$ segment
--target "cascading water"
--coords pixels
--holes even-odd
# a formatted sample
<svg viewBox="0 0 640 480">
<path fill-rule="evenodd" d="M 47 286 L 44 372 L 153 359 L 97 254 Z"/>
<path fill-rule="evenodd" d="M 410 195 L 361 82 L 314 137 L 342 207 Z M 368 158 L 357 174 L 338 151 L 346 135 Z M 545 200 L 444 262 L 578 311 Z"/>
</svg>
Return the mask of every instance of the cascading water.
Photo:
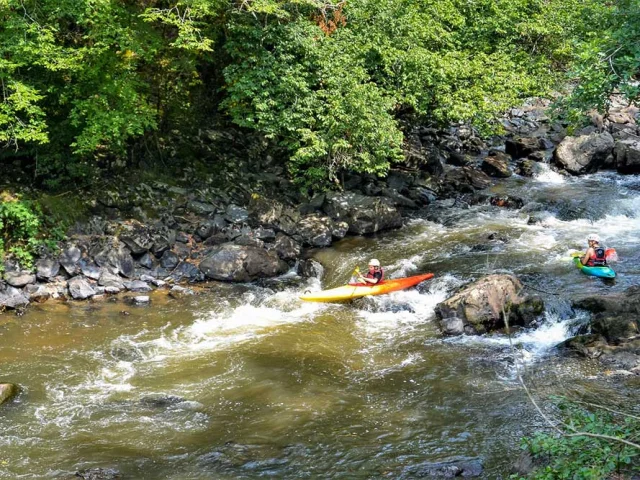
<svg viewBox="0 0 640 480">
<path fill-rule="evenodd" d="M 371 238 L 349 238 L 314 255 L 326 269 L 323 280 L 286 278 L 262 286 L 217 284 L 201 296 L 177 301 L 154 295 L 152 307 L 125 307 L 114 303 L 33 307 L 21 318 L 4 316 L 0 322 L 0 377 L 24 387 L 17 401 L 0 409 L 0 478 L 64 478 L 81 468 L 116 467 L 128 478 L 163 479 L 210 478 L 410 477 L 419 466 L 442 461 L 481 461 L 485 479 L 507 474 L 520 437 L 542 425 L 516 381 L 516 368 L 533 369 L 545 395 L 563 392 L 571 382 L 598 391 L 598 377 L 592 366 L 570 358 L 557 359 L 554 347 L 584 325 L 585 314 L 570 310 L 573 295 L 623 290 L 639 280 L 640 178 L 601 174 L 570 179 L 544 168 L 532 181 L 514 177 L 494 189 L 494 194 L 520 196 L 526 203 L 521 211 L 486 205 L 436 204 L 401 229 Z M 515 331 L 511 339 L 503 335 L 442 338 L 435 321 L 434 308 L 460 285 L 494 272 L 511 272 L 521 278 L 527 288 L 545 298 L 545 320 L 537 330 Z M 347 280 L 356 265 L 364 266 L 371 256 L 381 259 L 387 276 L 398 277 L 431 270 L 437 276 L 414 289 L 346 304 L 314 304 L 299 301 L 300 292 L 337 286 Z M 619 252 L 618 277 L 613 284 L 582 275 L 570 262 L 569 252 L 586 247 L 585 235 L 594 231 Z"/>
</svg>

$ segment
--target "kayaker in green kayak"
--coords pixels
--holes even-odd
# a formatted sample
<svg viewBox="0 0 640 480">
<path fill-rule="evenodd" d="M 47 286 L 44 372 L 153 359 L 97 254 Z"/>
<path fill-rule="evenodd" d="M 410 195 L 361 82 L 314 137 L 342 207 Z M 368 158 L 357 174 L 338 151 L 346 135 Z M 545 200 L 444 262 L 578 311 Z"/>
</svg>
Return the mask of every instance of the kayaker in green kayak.
<svg viewBox="0 0 640 480">
<path fill-rule="evenodd" d="M 368 272 L 364 276 L 358 272 L 357 280 L 359 283 L 376 284 L 382 280 L 383 276 L 383 271 L 380 264 L 379 260 L 375 259 L 370 259 L 368 266 Z"/>
<path fill-rule="evenodd" d="M 581 264 L 587 266 L 607 266 L 606 249 L 600 245 L 600 237 L 594 233 L 587 236 L 588 248 L 584 256 L 581 257 Z"/>
</svg>

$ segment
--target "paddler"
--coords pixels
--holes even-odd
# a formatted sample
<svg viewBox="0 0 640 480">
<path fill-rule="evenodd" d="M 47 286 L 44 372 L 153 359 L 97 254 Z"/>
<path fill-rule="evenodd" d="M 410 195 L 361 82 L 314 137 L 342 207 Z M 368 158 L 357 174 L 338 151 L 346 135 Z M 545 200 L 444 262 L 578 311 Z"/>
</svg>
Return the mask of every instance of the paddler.
<svg viewBox="0 0 640 480">
<path fill-rule="evenodd" d="M 380 263 L 378 259 L 370 259 L 368 266 L 368 271 L 365 275 L 359 274 L 357 278 L 359 283 L 376 284 L 380 282 L 383 278 L 383 271 Z"/>
<path fill-rule="evenodd" d="M 600 239 L 598 235 L 594 233 L 587 236 L 588 248 L 584 256 L 581 257 L 581 261 L 582 265 L 591 266 L 604 266 L 607 264 L 606 257 L 606 249 L 600 245 Z"/>
</svg>

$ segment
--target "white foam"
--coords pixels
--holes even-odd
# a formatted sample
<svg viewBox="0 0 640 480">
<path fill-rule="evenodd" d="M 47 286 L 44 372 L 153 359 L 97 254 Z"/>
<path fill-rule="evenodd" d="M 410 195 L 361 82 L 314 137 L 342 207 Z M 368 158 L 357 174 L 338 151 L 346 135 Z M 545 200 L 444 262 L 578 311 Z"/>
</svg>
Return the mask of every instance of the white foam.
<svg viewBox="0 0 640 480">
<path fill-rule="evenodd" d="M 537 163 L 542 171 L 539 173 L 533 175 L 533 180 L 537 182 L 557 185 L 566 183 L 566 178 L 562 175 L 552 170 L 548 164 L 544 163 Z"/>
</svg>

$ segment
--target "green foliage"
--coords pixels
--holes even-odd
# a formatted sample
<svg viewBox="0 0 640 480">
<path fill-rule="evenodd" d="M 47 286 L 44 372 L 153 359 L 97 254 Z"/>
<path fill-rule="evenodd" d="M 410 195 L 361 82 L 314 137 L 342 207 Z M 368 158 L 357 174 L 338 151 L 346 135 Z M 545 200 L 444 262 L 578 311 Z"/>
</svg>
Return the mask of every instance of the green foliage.
<svg viewBox="0 0 640 480">
<path fill-rule="evenodd" d="M 579 7 L 580 16 L 589 19 L 583 34 L 574 38 L 573 43 L 572 67 L 568 75 L 574 86 L 570 93 L 559 101 L 557 107 L 559 111 L 567 114 L 570 120 L 576 122 L 583 118 L 586 111 L 593 108 L 604 111 L 609 104 L 611 95 L 619 92 L 632 101 L 640 100 L 640 86 L 638 82 L 640 71 L 640 4 L 635 0 L 615 0 L 610 2 L 589 2 Z"/>
<path fill-rule="evenodd" d="M 33 202 L 21 200 L 17 197 L 3 193 L 0 205 L 0 258 L 3 263 L 7 255 L 18 261 L 23 268 L 32 268 L 34 256 L 41 247 L 47 244 L 44 239 L 42 213 L 39 206 Z M 0 269 L 5 268 L 2 262 Z"/>
<path fill-rule="evenodd" d="M 565 424 L 574 428 L 565 430 L 569 433 L 575 431 L 598 435 L 602 437 L 583 436 L 560 436 L 552 434 L 538 433 L 533 438 L 523 439 L 523 449 L 527 450 L 543 465 L 535 470 L 528 478 L 538 480 L 570 479 L 575 480 L 598 480 L 609 478 L 614 474 L 640 472 L 640 450 L 631 446 L 601 436 L 624 439 L 635 442 L 640 435 L 640 421 L 637 417 L 617 415 L 605 410 L 589 409 L 561 400 L 558 405 L 565 419 Z"/>
<path fill-rule="evenodd" d="M 290 173 L 301 185 L 319 187 L 333 181 L 341 169 L 384 175 L 392 163 L 403 159 L 403 130 L 413 122 L 441 125 L 459 121 L 471 122 L 484 133 L 499 128 L 495 117 L 527 96 L 545 94 L 565 80 L 564 73 L 570 71 L 577 87 L 560 105 L 572 112 L 581 112 L 588 105 L 603 105 L 614 87 L 636 97 L 639 89 L 633 82 L 639 68 L 639 8 L 637 0 L 425 0 L 245 0 L 152 0 L 141 2 L 78 0 L 0 0 L 0 88 L 0 142 L 30 158 L 39 180 L 60 189 L 69 181 L 90 185 L 105 167 L 138 160 L 133 154 L 166 160 L 167 138 L 175 138 L 213 122 L 255 130 L 284 152 Z"/>
</svg>

